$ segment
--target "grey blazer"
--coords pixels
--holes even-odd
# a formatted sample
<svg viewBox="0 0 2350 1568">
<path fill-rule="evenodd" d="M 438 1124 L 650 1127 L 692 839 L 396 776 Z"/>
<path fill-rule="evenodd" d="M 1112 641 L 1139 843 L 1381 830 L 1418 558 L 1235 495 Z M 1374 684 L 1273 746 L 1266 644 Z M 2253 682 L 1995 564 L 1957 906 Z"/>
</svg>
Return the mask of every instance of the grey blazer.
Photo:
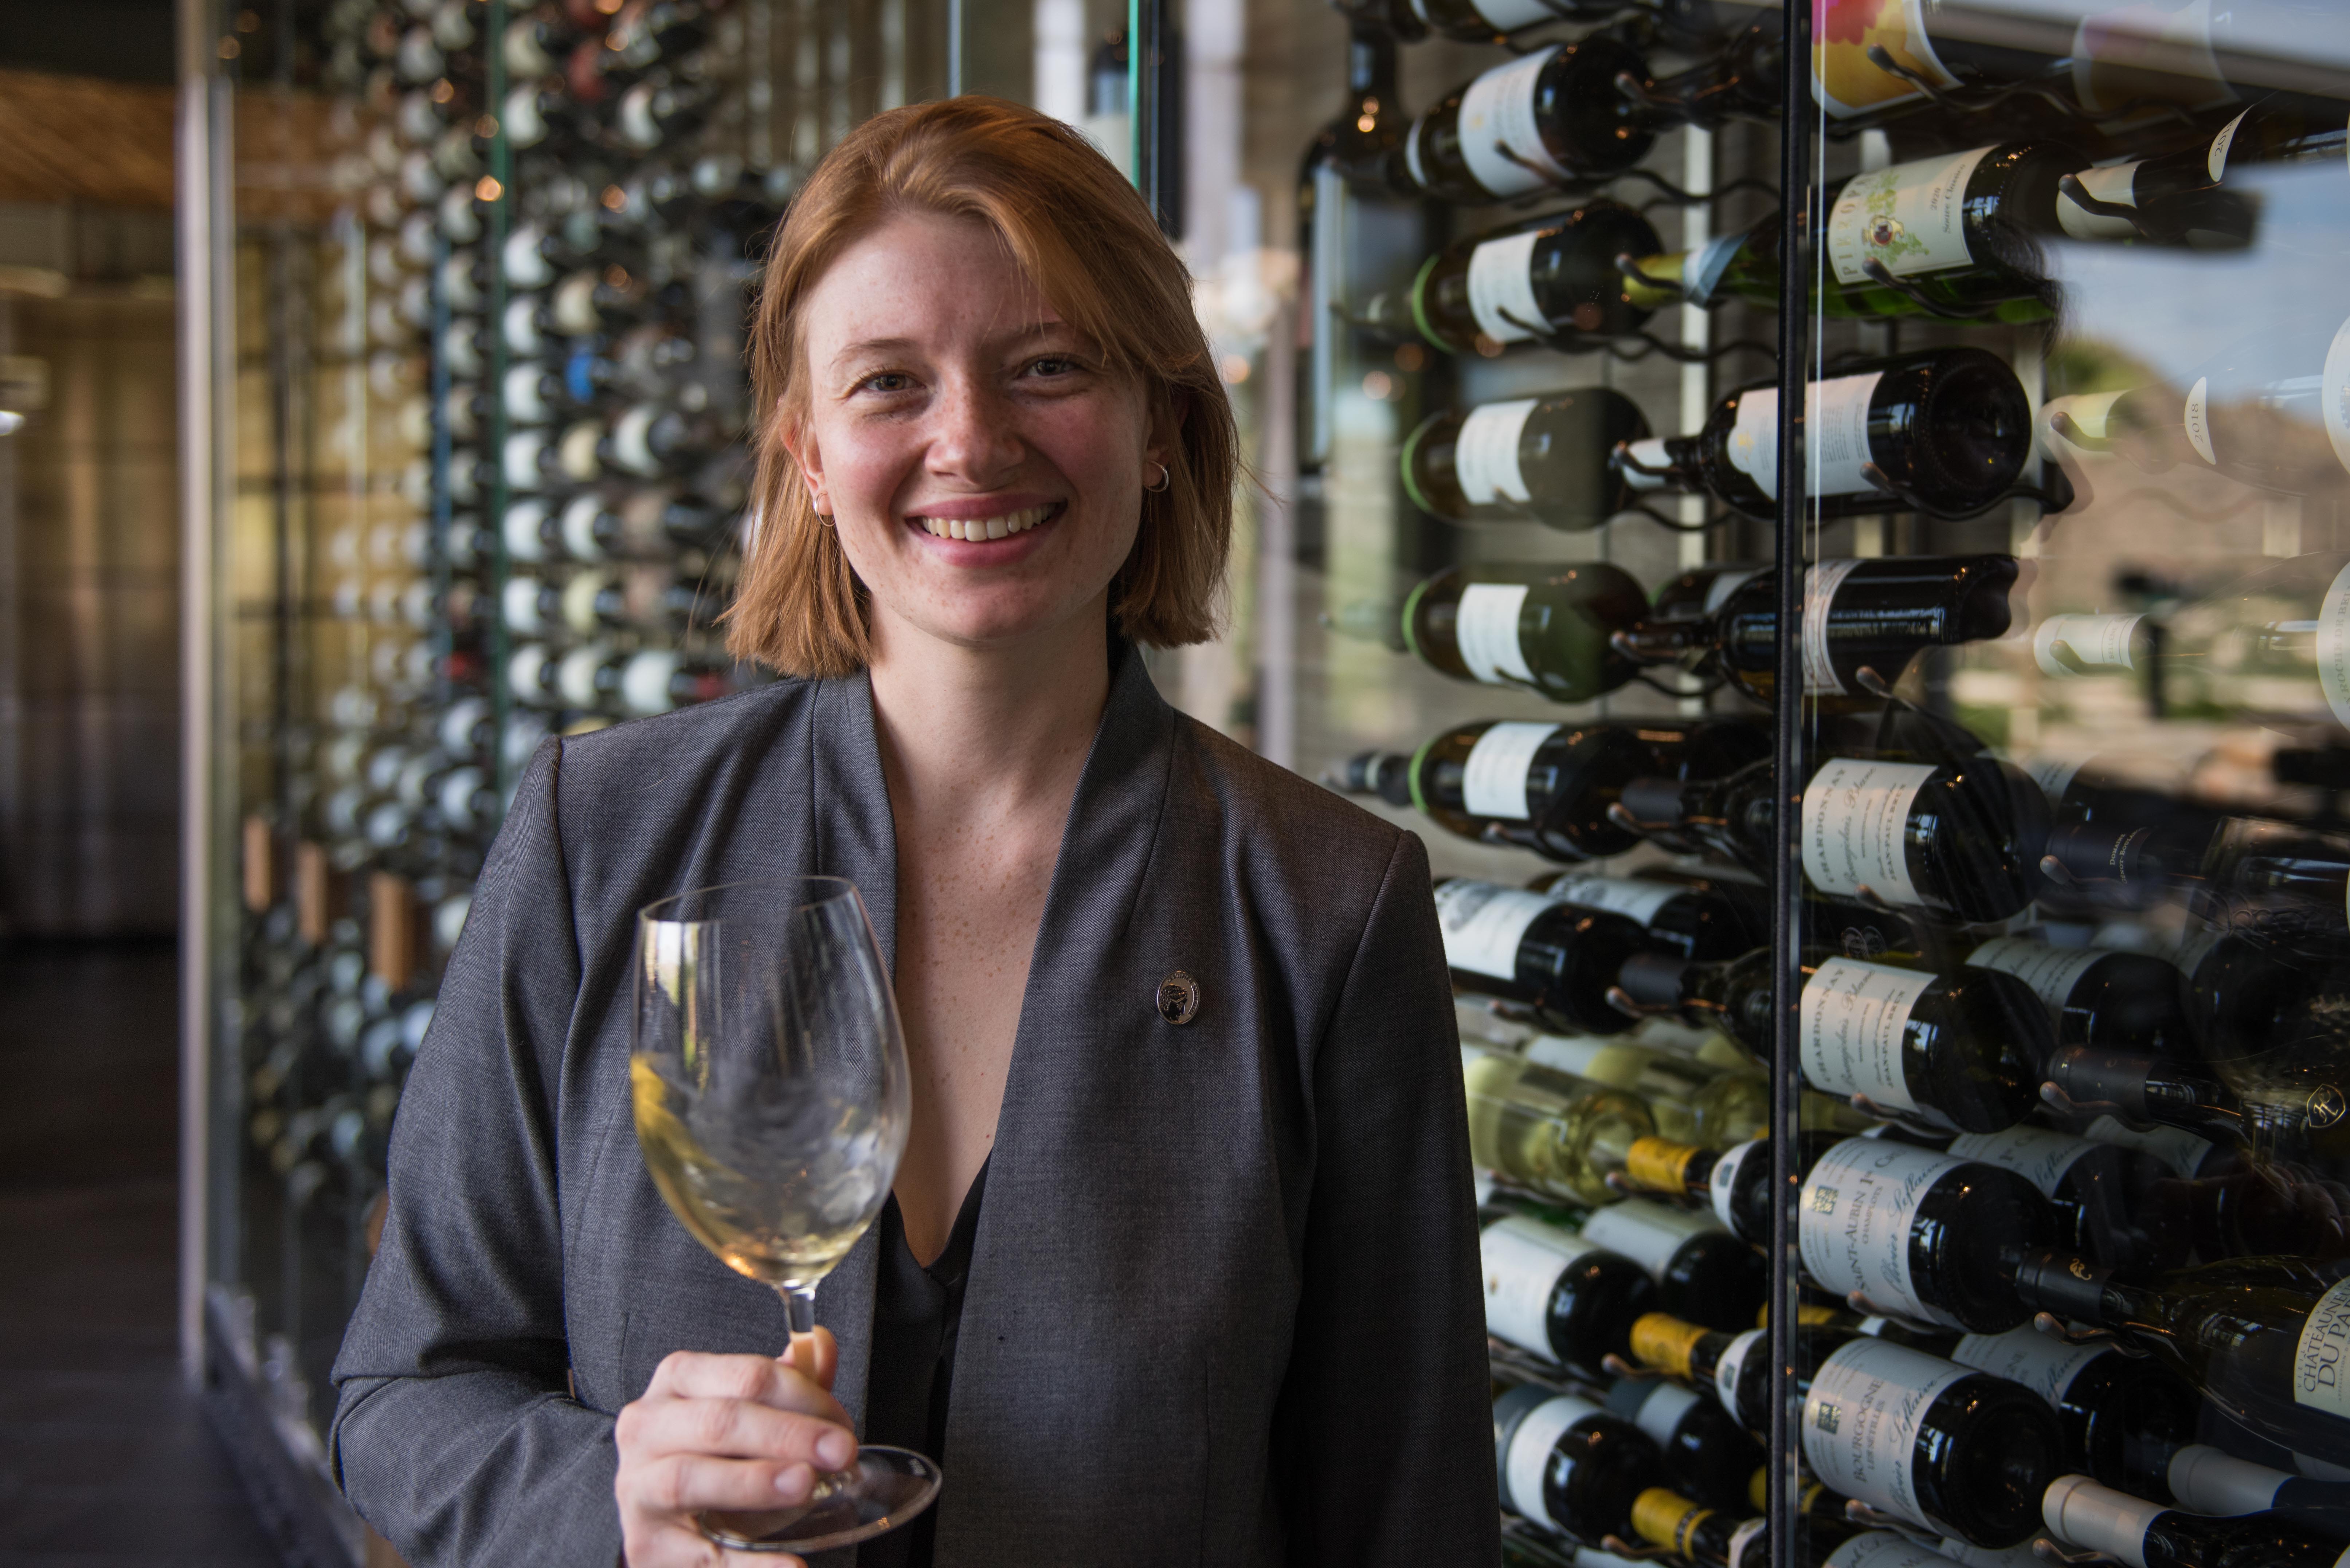
<svg viewBox="0 0 2350 1568">
<path fill-rule="evenodd" d="M 1024 997 L 962 1318 L 935 1543 L 940 1566 L 1493 1563 L 1499 1545 L 1478 1257 L 1456 1037 L 1425 852 L 1419 842 L 1170 710 L 1127 651 L 1072 805 Z M 665 894 L 748 877 L 824 873 L 853 878 L 893 951 L 895 846 L 867 682 L 791 682 L 539 749 L 490 856 L 391 1137 L 390 1222 L 333 1374 L 340 1395 L 329 1447 L 348 1500 L 415 1564 L 613 1564 L 619 1549 L 612 1419 L 671 1350 L 776 1354 L 788 1339 L 782 1303 L 712 1259 L 664 1209 L 635 1147 L 627 1073 L 632 912 Z M 870 1231 L 818 1291 L 817 1315 L 841 1345 L 836 1394 L 855 1416 L 866 1384 L 877 1249 Z M 1179 968 L 1201 983 L 1198 1016 L 1176 1027 L 1156 1011 L 1159 982 Z"/>
</svg>

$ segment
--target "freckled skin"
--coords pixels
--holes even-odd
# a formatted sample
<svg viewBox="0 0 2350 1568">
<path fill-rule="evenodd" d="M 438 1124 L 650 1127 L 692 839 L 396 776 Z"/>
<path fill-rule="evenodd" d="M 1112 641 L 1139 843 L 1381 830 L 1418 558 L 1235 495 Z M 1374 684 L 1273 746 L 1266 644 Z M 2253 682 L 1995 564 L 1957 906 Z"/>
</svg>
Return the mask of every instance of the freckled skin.
<svg viewBox="0 0 2350 1568">
<path fill-rule="evenodd" d="M 1155 427 L 1138 383 L 1107 369 L 1097 346 L 1059 320 L 984 227 L 933 214 L 902 214 L 885 223 L 835 260 L 806 301 L 808 414 L 790 443 L 871 598 L 872 680 L 899 851 L 896 981 L 913 1074 L 912 1130 L 895 1188 L 913 1254 L 926 1262 L 942 1251 L 965 1192 L 993 1147 L 1035 941 L 1071 798 L 1107 692 L 1107 589 L 1137 536 L 1142 482 L 1168 454 L 1173 431 Z M 934 538 L 910 518 L 994 516 L 1041 504 L 1055 509 L 1041 527 L 982 545 Z"/>
</svg>

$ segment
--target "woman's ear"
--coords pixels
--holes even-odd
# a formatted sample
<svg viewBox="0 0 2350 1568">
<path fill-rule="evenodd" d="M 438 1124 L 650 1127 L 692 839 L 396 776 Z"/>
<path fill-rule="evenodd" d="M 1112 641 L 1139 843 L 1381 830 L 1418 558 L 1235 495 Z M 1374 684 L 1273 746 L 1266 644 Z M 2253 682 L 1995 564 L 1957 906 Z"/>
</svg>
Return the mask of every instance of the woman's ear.
<svg viewBox="0 0 2350 1568">
<path fill-rule="evenodd" d="M 814 509 L 819 516 L 831 516 L 832 511 L 825 485 L 820 448 L 813 434 L 791 421 L 779 400 L 776 419 L 776 438 L 790 455 L 808 491 Z"/>
<path fill-rule="evenodd" d="M 1170 466 L 1183 422 L 1183 410 L 1172 396 L 1154 399 L 1143 454 L 1147 463 Z"/>
</svg>

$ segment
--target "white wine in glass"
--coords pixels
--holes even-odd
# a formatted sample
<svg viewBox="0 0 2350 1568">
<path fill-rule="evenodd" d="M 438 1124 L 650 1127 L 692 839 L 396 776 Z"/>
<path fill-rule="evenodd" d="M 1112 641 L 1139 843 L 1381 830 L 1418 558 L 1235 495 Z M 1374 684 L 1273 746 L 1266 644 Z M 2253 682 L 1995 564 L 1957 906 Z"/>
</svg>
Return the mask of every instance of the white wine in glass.
<svg viewBox="0 0 2350 1568">
<path fill-rule="evenodd" d="M 814 1289 L 869 1227 L 889 1193 L 911 1118 L 909 1072 L 890 979 L 857 888 L 845 879 L 818 877 L 733 884 L 688 892 L 650 905 L 639 914 L 631 1084 L 636 1132 L 652 1180 L 685 1228 L 733 1270 L 778 1289 L 787 1305 L 795 1360 L 814 1326 Z M 931 1459 L 909 1450 L 865 1445 L 849 1470 L 819 1475 L 810 1502 L 796 1509 L 702 1513 L 699 1522 L 711 1540 L 738 1550 L 806 1553 L 850 1544 L 901 1525 L 933 1501 L 942 1477 Z"/>
</svg>

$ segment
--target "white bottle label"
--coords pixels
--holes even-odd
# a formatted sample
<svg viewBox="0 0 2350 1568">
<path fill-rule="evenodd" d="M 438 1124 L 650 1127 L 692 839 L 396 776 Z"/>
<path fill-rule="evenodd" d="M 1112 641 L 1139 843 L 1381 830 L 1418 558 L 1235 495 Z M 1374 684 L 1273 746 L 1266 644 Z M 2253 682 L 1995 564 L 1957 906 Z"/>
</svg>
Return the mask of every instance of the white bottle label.
<svg viewBox="0 0 2350 1568">
<path fill-rule="evenodd" d="M 1510 1216 L 1484 1227 L 1480 1244 L 1489 1334 L 1549 1359 L 1554 1355 L 1548 1331 L 1548 1306 L 1561 1273 L 1577 1259 L 1597 1249 L 1570 1232 L 1525 1216 Z"/>
<path fill-rule="evenodd" d="M 1968 1369 L 1902 1346 L 1864 1338 L 1841 1345 L 1822 1362 L 1805 1400 L 1802 1420 L 1802 1449 L 1814 1474 L 1834 1492 L 1861 1501 L 1919 1524 L 1927 1523 L 1916 1494 L 1912 1460 L 1926 1412 L 1941 1391 L 1970 1374 Z"/>
<path fill-rule="evenodd" d="M 2225 1516 L 2263 1511 L 2274 1507 L 2277 1491 L 2291 1477 L 2284 1472 L 2230 1456 L 2217 1449 L 2202 1445 L 2190 1445 L 2173 1454 L 2168 1468 L 2167 1481 L 2181 1507 L 2203 1514 Z"/>
<path fill-rule="evenodd" d="M 2187 393 L 2182 412 L 2182 427 L 2185 438 L 2206 464 L 2218 465 L 2209 423 L 2209 378 L 2199 378 Z"/>
<path fill-rule="evenodd" d="M 2132 670 L 2136 668 L 2132 652 L 2134 633 L 2144 616 L 2112 614 L 2062 614 L 2047 618 L 2035 628 L 2033 646 L 2035 660 L 2042 673 L 2054 680 L 2071 679 L 2082 673 L 2077 665 L 2095 670 Z M 2059 645 L 2070 652 L 2070 661 L 2059 655 Z"/>
<path fill-rule="evenodd" d="M 2055 215 L 2064 233 L 2073 238 L 2090 241 L 2131 240 L 2138 235 L 2135 224 L 2126 217 L 2093 212 L 2081 206 L 2060 190 L 2055 198 Z M 2076 171 L 2076 178 L 2091 200 L 2108 205 L 2136 208 L 2135 180 L 2139 164 L 2132 161 Z"/>
<path fill-rule="evenodd" d="M 2215 1146 L 2180 1128 L 2157 1127 L 2144 1131 L 2131 1128 L 2110 1116 L 2099 1116 L 2084 1132 L 2089 1140 L 2136 1149 L 2162 1160 L 2180 1177 L 2194 1178 Z"/>
<path fill-rule="evenodd" d="M 2044 1195 L 2052 1198 L 2071 1167 L 2097 1145 L 2088 1139 L 2055 1130 L 2021 1124 L 2000 1132 L 1960 1135 L 1947 1147 L 1950 1153 L 1959 1158 L 1995 1165 L 2023 1177 Z"/>
<path fill-rule="evenodd" d="M 2108 954 L 2108 950 L 2059 948 L 2023 938 L 1998 938 L 1981 944 L 1965 961 L 1969 965 L 2011 975 L 2027 984 L 2053 1011 L 2060 1011 L 2083 976 Z"/>
<path fill-rule="evenodd" d="M 2314 656 L 2322 690 L 2337 722 L 2350 728 L 2350 566 L 2346 566 L 2335 576 L 2322 602 L 2314 637 Z"/>
<path fill-rule="evenodd" d="M 1841 1296 L 1857 1291 L 1877 1307 L 1953 1327 L 1961 1325 L 1918 1298 L 1909 1269 L 1909 1235 L 1920 1201 L 1935 1182 L 1965 1162 L 1929 1149 L 1874 1138 L 1854 1138 L 1835 1146 L 1807 1174 L 1799 1196 L 1799 1251 L 1804 1270 L 1821 1286 Z"/>
<path fill-rule="evenodd" d="M 1549 1470 L 1552 1449 L 1573 1426 L 1600 1412 L 1599 1407 L 1577 1397 L 1563 1394 L 1534 1407 L 1523 1417 L 1512 1440 L 1503 1472 L 1510 1501 L 1522 1516 L 1554 1532 L 1564 1528 L 1548 1514 L 1544 1501 L 1544 1479 Z"/>
<path fill-rule="evenodd" d="M 1582 1234 L 1587 1243 L 1627 1258 L 1659 1281 L 1679 1250 L 1695 1237 L 1720 1230 L 1711 1216 L 1646 1199 L 1628 1198 L 1596 1210 L 1583 1224 Z"/>
<path fill-rule="evenodd" d="M 2237 132 L 2250 110 L 2246 110 L 2233 119 L 2217 133 L 2210 143 L 2207 156 L 2207 174 L 2211 181 L 2217 182 L 2224 178 L 2228 157 Z"/>
<path fill-rule="evenodd" d="M 1756 1329 L 1742 1332 L 1732 1340 L 1717 1363 L 1715 1377 L 1717 1400 L 1734 1419 L 1750 1428 L 1764 1424 L 1764 1412 L 1745 1413 L 1740 1407 L 1737 1390 L 1743 1366 L 1749 1355 L 1762 1346 L 1762 1354 L 1767 1355 L 1767 1330 Z"/>
<path fill-rule="evenodd" d="M 2314 1408 L 2350 1422 L 2350 1279 L 2332 1285 L 2312 1311 L 2300 1335 L 2295 1363 L 2294 1402 Z"/>
<path fill-rule="evenodd" d="M 1473 504 L 1491 505 L 1503 500 L 1523 504 L 1532 499 L 1519 464 L 1520 442 L 1527 419 L 1538 404 L 1538 400 L 1527 399 L 1482 405 L 1472 410 L 1463 421 L 1455 444 L 1455 472 L 1465 498 Z"/>
<path fill-rule="evenodd" d="M 1907 1085 L 1902 1064 L 1906 1027 L 1916 1002 L 1934 984 L 1935 977 L 1921 972 L 1838 957 L 1825 960 L 1804 983 L 1799 1004 L 1800 1058 L 1804 1077 L 1814 1088 L 1840 1096 L 1864 1095 L 1884 1107 L 1919 1113 L 1939 1121 L 1939 1113 L 1918 1105 Z"/>
<path fill-rule="evenodd" d="M 1803 601 L 1803 663 L 1807 694 L 1847 694 L 1830 659 L 1827 632 L 1834 598 L 1842 582 L 1861 564 L 1857 559 L 1825 560 L 1806 568 Z"/>
<path fill-rule="evenodd" d="M 1424 120 L 1415 119 L 1407 134 L 1404 151 L 1407 171 L 1414 187 L 1425 191 L 1429 182 L 1422 151 L 1421 138 Z"/>
<path fill-rule="evenodd" d="M 1919 789 L 1936 770 L 1932 764 L 1878 762 L 1835 758 L 1825 764 L 1804 788 L 1802 800 L 1803 865 L 1815 889 L 1834 897 L 1855 897 L 1863 886 L 1888 903 L 1917 908 L 1924 903 L 1908 872 L 1906 856 L 1906 826 L 1908 811 Z"/>
<path fill-rule="evenodd" d="M 1732 232 L 1710 240 L 1684 262 L 1682 277 L 1685 303 L 1702 307 L 1712 301 L 1714 293 L 1730 265 L 1744 244 L 1746 236 L 1742 232 Z"/>
<path fill-rule="evenodd" d="M 2076 1376 L 2086 1365 L 2109 1352 L 2107 1346 L 2070 1346 L 2027 1324 L 2002 1334 L 1970 1334 L 1961 1336 L 1950 1357 L 1956 1363 L 2028 1387 L 2053 1407 L 2060 1401 Z"/>
<path fill-rule="evenodd" d="M 1891 1532 L 1873 1532 L 1846 1540 L 1824 1560 L 1823 1568 L 1945 1568 L 1951 1560 Z"/>
<path fill-rule="evenodd" d="M 1546 188 L 1547 176 L 1564 178 L 1567 172 L 1544 147 L 1535 113 L 1534 96 L 1539 77 L 1559 48 L 1554 46 L 1480 75 L 1465 90 L 1458 115 L 1459 141 L 1465 162 L 1476 182 L 1498 199 Z"/>
<path fill-rule="evenodd" d="M 1900 164 L 1851 177 L 1831 213 L 1825 232 L 1828 259 L 1838 282 L 1848 286 L 1870 282 L 1865 265 L 1874 259 L 1898 277 L 1966 266 L 1973 262 L 1963 223 L 1967 182 L 1991 148 L 1986 147 L 1955 154 Z"/>
<path fill-rule="evenodd" d="M 1648 926 L 1669 903 L 1690 889 L 1675 885 L 1636 879 L 1570 875 L 1560 877 L 1548 888 L 1553 897 L 1581 908 L 1616 913 Z"/>
<path fill-rule="evenodd" d="M 1473 7 L 1477 14 L 1498 32 L 1505 33 L 1540 23 L 1556 19 L 1556 13 L 1535 0 L 1473 0 Z M 1415 0 L 1415 10 L 1420 9 L 1425 0 Z"/>
<path fill-rule="evenodd" d="M 1711 1210 L 1724 1229 L 1733 1228 L 1733 1200 L 1740 1171 L 1748 1158 L 1769 1159 L 1769 1154 L 1763 1139 L 1754 1139 L 1736 1146 L 1718 1157 L 1710 1177 L 1709 1190 Z"/>
<path fill-rule="evenodd" d="M 1520 638 L 1521 613 L 1530 588 L 1523 585 L 1472 584 L 1463 588 L 1456 610 L 1455 642 L 1463 663 L 1478 681 L 1493 684 L 1533 680 L 1533 673 L 1525 659 Z"/>
<path fill-rule="evenodd" d="M 1545 895 L 1469 880 L 1454 880 L 1435 890 L 1435 898 L 1448 964 L 1452 968 L 1506 981 L 1515 980 L 1517 950 L 1531 922 L 1557 901 Z"/>
<path fill-rule="evenodd" d="M 1524 1044 L 1523 1053 L 1528 1060 L 1560 1072 L 1619 1087 L 1634 1087 L 1646 1063 L 1640 1047 L 1589 1036 L 1575 1037 L 1537 1033 Z"/>
<path fill-rule="evenodd" d="M 1870 402 L 1883 372 L 1872 372 L 1810 383 L 1806 390 L 1804 447 L 1809 494 L 1815 497 L 1873 493 L 1877 489 L 1861 472 L 1872 461 L 1867 434 Z M 1754 388 L 1741 394 L 1728 446 L 1729 460 L 1769 497 L 1777 498 L 1778 396 L 1775 388 Z"/>
<path fill-rule="evenodd" d="M 1533 290 L 1531 269 L 1535 249 L 1543 234 L 1538 231 L 1508 235 L 1478 244 L 1471 253 L 1466 279 L 1470 306 L 1480 330 L 1498 343 L 1530 341 L 1547 323 Z"/>
<path fill-rule="evenodd" d="M 1661 1447 L 1669 1444 L 1679 1422 L 1700 1401 L 1700 1395 L 1675 1383 L 1659 1381 L 1651 1386 L 1633 1417 L 1634 1425 Z"/>
<path fill-rule="evenodd" d="M 1527 772 L 1537 752 L 1562 727 L 1555 723 L 1505 722 L 1493 724 L 1476 740 L 1464 763 L 1462 784 L 1463 810 L 1473 815 L 1526 821 L 1532 813 L 1526 797 Z"/>
</svg>

